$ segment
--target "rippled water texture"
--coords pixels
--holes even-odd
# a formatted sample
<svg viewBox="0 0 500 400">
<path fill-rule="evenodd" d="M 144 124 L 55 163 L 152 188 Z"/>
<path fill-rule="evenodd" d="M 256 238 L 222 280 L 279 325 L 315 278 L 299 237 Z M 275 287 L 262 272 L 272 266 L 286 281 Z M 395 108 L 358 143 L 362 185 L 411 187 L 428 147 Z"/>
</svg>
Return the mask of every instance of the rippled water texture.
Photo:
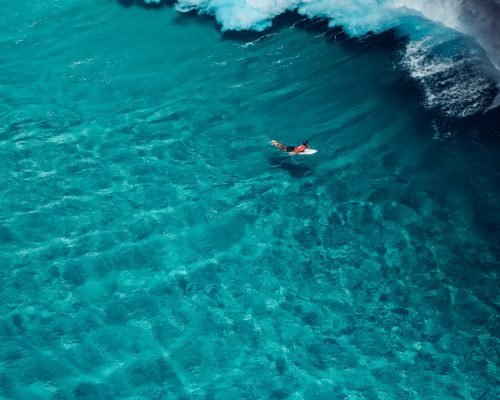
<svg viewBox="0 0 500 400">
<path fill-rule="evenodd" d="M 486 138 L 499 134 L 479 116 L 456 127 L 423 109 L 422 95 L 399 64 L 402 48 L 390 33 L 362 41 L 342 40 L 312 24 L 286 25 L 261 34 L 221 34 L 211 19 L 179 14 L 169 7 L 150 9 L 101 0 L 84 1 L 43 1 L 28 3 L 1 2 L 0 49 L 0 188 L 0 398 L 18 399 L 496 399 L 498 355 L 499 171 L 498 144 Z M 270 138 L 295 144 L 306 138 L 320 151 L 315 156 L 290 158 L 268 145 Z"/>
</svg>

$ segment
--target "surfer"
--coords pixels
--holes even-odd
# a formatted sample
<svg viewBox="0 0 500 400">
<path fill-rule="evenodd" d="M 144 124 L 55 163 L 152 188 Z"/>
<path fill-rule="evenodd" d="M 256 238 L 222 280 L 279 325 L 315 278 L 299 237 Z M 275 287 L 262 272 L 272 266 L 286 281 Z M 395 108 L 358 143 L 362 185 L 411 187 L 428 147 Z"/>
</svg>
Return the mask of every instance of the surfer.
<svg viewBox="0 0 500 400">
<path fill-rule="evenodd" d="M 309 146 L 308 141 L 304 141 L 301 145 L 297 146 L 288 146 L 278 142 L 276 140 L 272 140 L 271 143 L 273 146 L 277 147 L 280 151 L 290 153 L 290 155 L 296 155 L 296 154 L 304 152 L 305 150 L 309 148 Z"/>
</svg>

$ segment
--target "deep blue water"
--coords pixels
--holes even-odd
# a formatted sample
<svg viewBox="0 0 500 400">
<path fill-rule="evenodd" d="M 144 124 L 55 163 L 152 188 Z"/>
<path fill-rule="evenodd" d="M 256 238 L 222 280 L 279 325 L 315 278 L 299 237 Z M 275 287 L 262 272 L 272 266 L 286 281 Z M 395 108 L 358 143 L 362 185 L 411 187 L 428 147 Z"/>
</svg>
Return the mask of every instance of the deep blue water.
<svg viewBox="0 0 500 400">
<path fill-rule="evenodd" d="M 498 330 L 500 241 L 500 158 L 498 112 L 492 111 L 462 119 L 428 105 L 425 91 L 404 66 L 405 40 L 393 31 L 353 40 L 319 22 L 307 22 L 294 15 L 282 16 L 270 31 L 222 33 L 211 18 L 178 13 L 171 7 L 148 8 L 106 0 L 10 2 L 0 0 L 0 189 L 0 399 L 495 399 L 498 393 Z M 313 156 L 288 157 L 267 144 L 271 138 L 295 145 L 306 138 L 319 152 Z"/>
</svg>

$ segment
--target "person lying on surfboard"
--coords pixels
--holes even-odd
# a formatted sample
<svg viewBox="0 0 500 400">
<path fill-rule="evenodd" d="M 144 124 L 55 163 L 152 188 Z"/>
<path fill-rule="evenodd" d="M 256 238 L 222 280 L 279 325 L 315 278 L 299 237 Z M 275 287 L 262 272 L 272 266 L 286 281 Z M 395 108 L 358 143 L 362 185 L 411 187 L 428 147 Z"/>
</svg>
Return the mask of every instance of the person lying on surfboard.
<svg viewBox="0 0 500 400">
<path fill-rule="evenodd" d="M 309 146 L 308 141 L 303 141 L 302 145 L 296 146 L 291 146 L 285 145 L 276 141 L 277 140 L 272 140 L 271 143 L 273 146 L 277 147 L 280 151 L 290 153 L 290 155 L 296 155 L 296 154 L 304 152 L 305 150 L 309 148 Z"/>
</svg>

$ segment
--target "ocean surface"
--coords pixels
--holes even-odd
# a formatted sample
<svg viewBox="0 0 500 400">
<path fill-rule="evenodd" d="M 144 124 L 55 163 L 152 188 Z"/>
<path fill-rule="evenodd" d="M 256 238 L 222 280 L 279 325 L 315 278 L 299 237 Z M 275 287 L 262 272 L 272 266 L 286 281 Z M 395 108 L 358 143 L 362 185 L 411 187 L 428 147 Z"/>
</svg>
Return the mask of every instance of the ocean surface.
<svg viewBox="0 0 500 400">
<path fill-rule="evenodd" d="M 357 33 L 353 26 L 332 25 L 330 20 L 283 10 L 244 23 L 212 8 L 196 9 L 196 5 L 144 4 L 139 1 L 86 0 L 0 1 L 0 399 L 213 399 L 335 399 L 352 400 L 497 399 L 499 383 L 500 149 L 500 112 L 495 107 L 498 81 L 490 48 L 421 16 L 403 24 Z M 294 146 L 305 139 L 320 152 L 313 156 L 289 157 L 268 144 L 272 138 Z"/>
</svg>

